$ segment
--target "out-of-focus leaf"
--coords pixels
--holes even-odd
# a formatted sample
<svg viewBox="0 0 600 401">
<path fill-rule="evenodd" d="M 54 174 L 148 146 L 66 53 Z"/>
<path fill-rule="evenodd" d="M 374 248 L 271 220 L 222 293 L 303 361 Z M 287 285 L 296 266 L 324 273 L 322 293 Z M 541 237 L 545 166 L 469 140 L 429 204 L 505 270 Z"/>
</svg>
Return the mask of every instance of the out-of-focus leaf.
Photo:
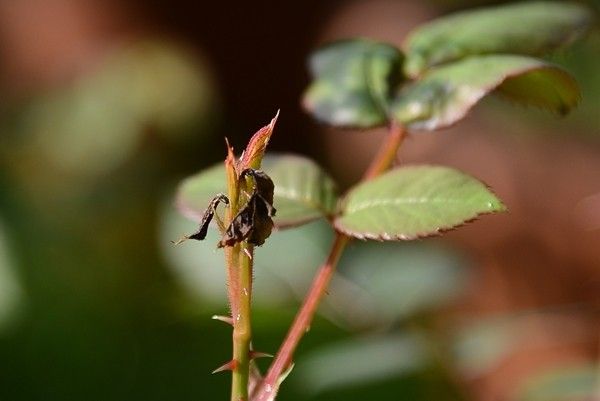
<svg viewBox="0 0 600 401">
<path fill-rule="evenodd" d="M 350 245 L 340 261 L 339 270 L 342 276 L 362 291 L 351 291 L 334 280 L 327 300 L 327 311 L 334 306 L 339 320 L 344 319 L 346 324 L 355 327 L 386 325 L 419 313 L 441 307 L 450 302 L 460 295 L 468 277 L 464 268 L 466 262 L 455 252 L 427 242 L 397 243 L 355 242 Z M 348 308 L 349 303 L 354 306 Z"/>
<path fill-rule="evenodd" d="M 509 354 L 521 337 L 521 321 L 512 316 L 499 317 L 482 319 L 466 325 L 459 330 L 454 337 L 452 347 L 457 366 L 464 375 L 471 378 L 488 372 L 495 367 Z"/>
<path fill-rule="evenodd" d="M 275 184 L 274 199 L 274 206 L 278 211 L 273 219 L 276 227 L 281 228 L 299 225 L 332 214 L 337 201 L 337 196 L 334 182 L 314 161 L 300 156 L 287 154 L 283 155 L 267 155 L 263 161 L 262 168 L 271 178 Z M 215 194 L 225 192 L 226 188 L 225 168 L 221 163 L 195 175 L 183 181 L 178 191 L 177 204 L 180 211 L 187 217 L 199 222 L 205 209 Z"/>
<path fill-rule="evenodd" d="M 142 41 L 115 50 L 96 69 L 74 81 L 70 86 L 60 88 L 34 100 L 31 105 L 22 115 L 25 138 L 30 138 L 32 154 L 26 156 L 31 158 L 34 165 L 46 163 L 60 171 L 84 178 L 99 176 L 113 171 L 132 155 L 144 136 L 150 131 L 169 140 L 180 140 L 182 136 L 194 132 L 210 118 L 215 107 L 214 89 L 207 69 L 201 61 L 193 58 L 188 51 L 168 42 Z"/>
<path fill-rule="evenodd" d="M 405 70 L 412 77 L 418 76 L 430 67 L 472 55 L 500 53 L 532 55 L 539 55 L 568 43 L 577 37 L 587 29 L 592 19 L 589 10 L 576 3 L 539 1 L 541 2 L 527 2 L 486 8 L 458 13 L 440 18 L 418 28 L 408 36 L 405 47 L 407 52 Z"/>
<path fill-rule="evenodd" d="M 337 194 L 336 185 L 329 175 L 322 170 L 314 161 L 304 157 L 289 154 L 277 156 L 268 156 L 263 163 L 263 168 L 275 183 L 275 199 L 274 204 L 277 209 L 277 213 L 274 219 L 276 226 L 280 228 L 299 225 L 323 217 L 330 216 L 334 212 L 337 202 Z"/>
<path fill-rule="evenodd" d="M 424 367 L 428 360 L 426 348 L 418 336 L 406 333 L 392 336 L 382 336 L 339 342 L 313 351 L 298 364 L 297 370 L 296 383 L 301 383 L 302 388 L 315 393 L 343 387 L 361 385 L 378 382 L 390 378 L 413 372 Z"/>
<path fill-rule="evenodd" d="M 592 364 L 582 364 L 584 365 L 559 366 L 549 369 L 527 380 L 521 389 L 517 398 L 518 401 L 583 401 L 595 399 L 598 382 L 598 367 Z"/>
<path fill-rule="evenodd" d="M 459 171 L 446 167 L 426 166 L 407 166 L 392 170 L 379 177 L 356 186 L 348 193 L 342 203 L 341 214 L 334 222 L 336 229 L 348 235 L 362 239 L 393 240 L 408 240 L 430 235 L 438 234 L 473 219 L 482 214 L 505 211 L 505 207 L 499 199 L 487 189 L 485 185 L 473 178 Z"/>
<path fill-rule="evenodd" d="M 578 85 L 569 73 L 558 67 L 539 60 L 522 56 L 495 55 L 472 57 L 431 70 L 420 80 L 413 83 L 402 89 L 392 107 L 393 113 L 396 119 L 414 129 L 433 130 L 449 126 L 462 119 L 472 107 L 486 95 L 496 90 L 510 99 L 520 103 L 532 105 L 561 114 L 565 114 L 576 105 L 580 97 Z"/>
<path fill-rule="evenodd" d="M 0 225 L 0 332 L 8 327 L 18 317 L 17 314 L 23 300 L 23 294 L 22 289 L 15 274 L 13 265 L 5 234 L 2 225 Z"/>
<path fill-rule="evenodd" d="M 311 56 L 310 67 L 314 80 L 305 94 L 303 102 L 306 109 L 319 120 L 335 126 L 348 126 L 366 128 L 384 124 L 387 120 L 389 99 L 392 93 L 403 79 L 402 72 L 403 55 L 393 46 L 364 39 L 354 39 L 336 42 L 319 49 Z"/>
<path fill-rule="evenodd" d="M 205 211 L 212 199 L 219 193 L 226 193 L 227 185 L 227 181 L 224 163 L 219 163 L 209 168 L 205 169 L 194 175 L 184 180 L 180 185 L 177 192 L 176 201 L 178 209 L 184 216 L 195 221 L 200 222 Z"/>
</svg>

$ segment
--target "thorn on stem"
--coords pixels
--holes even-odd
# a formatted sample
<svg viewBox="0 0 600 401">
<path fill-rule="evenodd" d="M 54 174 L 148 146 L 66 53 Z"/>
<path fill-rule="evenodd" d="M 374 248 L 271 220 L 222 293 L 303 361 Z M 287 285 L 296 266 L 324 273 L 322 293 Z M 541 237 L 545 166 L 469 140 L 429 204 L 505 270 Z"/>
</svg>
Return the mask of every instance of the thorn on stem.
<svg viewBox="0 0 600 401">
<path fill-rule="evenodd" d="M 286 370 L 282 373 L 278 379 L 278 388 L 284 380 L 288 377 L 294 368 L 295 367 L 295 363 L 291 362 Z"/>
<path fill-rule="evenodd" d="M 233 320 L 231 317 L 227 316 L 217 315 L 213 315 L 212 318 L 213 320 L 217 320 L 228 324 L 232 326 L 233 326 Z"/>
<path fill-rule="evenodd" d="M 228 371 L 233 371 L 236 369 L 237 365 L 237 361 L 234 359 L 224 364 L 213 371 L 212 374 L 221 373 L 219 372 Z"/>
<path fill-rule="evenodd" d="M 254 360 L 254 359 L 267 357 L 268 358 L 273 358 L 273 355 L 267 353 L 255 351 L 250 351 L 250 359 Z"/>
</svg>

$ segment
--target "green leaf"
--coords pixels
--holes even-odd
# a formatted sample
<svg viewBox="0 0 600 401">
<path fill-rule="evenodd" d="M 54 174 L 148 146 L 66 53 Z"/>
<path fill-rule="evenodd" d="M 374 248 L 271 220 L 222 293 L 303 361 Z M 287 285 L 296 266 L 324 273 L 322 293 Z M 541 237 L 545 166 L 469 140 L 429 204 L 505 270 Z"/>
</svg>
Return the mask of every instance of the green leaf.
<svg viewBox="0 0 600 401">
<path fill-rule="evenodd" d="M 465 259 L 455 251 L 448 248 L 443 248 L 429 241 L 399 242 L 365 242 L 357 241 L 350 244 L 339 262 L 339 271 L 343 271 L 345 277 L 366 293 L 363 297 L 349 294 L 346 297 L 333 280 L 326 307 L 340 306 L 336 312 L 352 324 L 353 318 L 358 323 L 386 326 L 424 312 L 435 310 L 454 301 L 464 290 L 468 281 Z M 348 308 L 349 302 L 354 307 Z"/>
<path fill-rule="evenodd" d="M 218 194 L 227 192 L 227 181 L 224 163 L 219 163 L 183 180 L 178 188 L 176 198 L 176 205 L 180 212 L 186 217 L 195 221 L 200 222 L 205 211 L 212 199 Z"/>
<path fill-rule="evenodd" d="M 523 320 L 513 315 L 501 315 L 477 319 L 467 323 L 458 329 L 452 338 L 452 348 L 455 365 L 459 371 L 469 378 L 488 374 L 495 369 L 513 352 L 524 335 Z"/>
<path fill-rule="evenodd" d="M 412 129 L 434 130 L 449 126 L 461 120 L 475 104 L 488 94 L 495 90 L 510 99 L 520 103 L 532 105 L 561 114 L 568 113 L 577 103 L 580 96 L 579 88 L 573 77 L 565 70 L 537 59 L 522 56 L 495 55 L 472 57 L 431 70 L 422 79 L 411 84 L 402 89 L 392 107 L 395 118 Z"/>
<path fill-rule="evenodd" d="M 317 349 L 308 354 L 298 365 L 297 376 L 294 380 L 298 383 L 302 383 L 303 388 L 314 394 L 352 386 L 362 386 L 378 383 L 387 379 L 404 375 L 423 369 L 429 363 L 425 340 L 417 333 L 405 333 L 374 336 L 340 341 Z"/>
<path fill-rule="evenodd" d="M 316 163 L 309 159 L 299 156 L 287 154 L 278 156 L 268 155 L 263 159 L 262 168 L 271 178 L 275 184 L 274 199 L 274 207 L 278 210 L 273 220 L 276 227 L 281 228 L 300 225 L 319 218 L 331 215 L 336 207 L 337 195 L 334 182 Z M 226 193 L 226 182 L 224 165 L 220 163 L 183 181 L 178 189 L 177 198 L 177 206 L 186 217 L 199 222 L 205 209 L 213 197 L 218 193 Z"/>
<path fill-rule="evenodd" d="M 12 253 L 10 238 L 7 237 L 3 222 L 0 222 L 0 333 L 4 335 L 4 331 L 11 328 L 19 316 L 19 312 L 26 300 L 22 285 L 16 272 Z"/>
<path fill-rule="evenodd" d="M 414 78 L 433 66 L 457 60 L 467 56 L 498 53 L 533 55 L 540 55 L 570 42 L 582 34 L 588 27 L 592 20 L 590 12 L 584 7 L 573 3 L 551 2 L 526 2 L 515 4 L 485 8 L 453 14 L 433 21 L 418 28 L 409 35 L 405 45 L 407 57 L 405 72 Z"/>
<path fill-rule="evenodd" d="M 392 93 L 403 79 L 402 72 L 403 56 L 398 49 L 386 44 L 363 39 L 354 39 L 335 42 L 315 51 L 310 60 L 310 68 L 314 79 L 304 96 L 303 103 L 306 109 L 318 120 L 336 126 L 346 126 L 366 128 L 381 125 L 387 122 L 387 112 L 389 100 Z"/>
<path fill-rule="evenodd" d="M 328 217 L 334 213 L 337 202 L 337 191 L 335 182 L 313 161 L 307 158 L 295 155 L 288 154 L 277 156 L 267 156 L 263 162 L 263 168 L 275 183 L 275 196 L 274 205 L 278 211 L 274 219 L 277 228 L 282 228 L 300 225 L 324 217 Z"/>
<path fill-rule="evenodd" d="M 335 228 L 348 235 L 362 239 L 393 240 L 408 240 L 440 233 L 469 221 L 481 214 L 504 211 L 505 207 L 498 198 L 488 190 L 486 186 L 473 178 L 454 169 L 438 166 L 407 166 L 392 170 L 377 178 L 359 185 L 350 191 L 343 201 L 341 214 L 335 221 Z"/>
</svg>

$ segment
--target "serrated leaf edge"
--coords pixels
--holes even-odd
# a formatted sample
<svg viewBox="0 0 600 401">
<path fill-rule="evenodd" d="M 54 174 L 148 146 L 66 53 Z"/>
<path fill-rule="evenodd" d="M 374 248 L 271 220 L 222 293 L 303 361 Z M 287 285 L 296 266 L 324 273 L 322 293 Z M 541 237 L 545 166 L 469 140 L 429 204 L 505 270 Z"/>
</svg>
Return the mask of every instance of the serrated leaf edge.
<svg viewBox="0 0 600 401">
<path fill-rule="evenodd" d="M 346 229 L 340 225 L 340 220 L 343 216 L 343 210 L 345 198 L 350 192 L 340 199 L 337 215 L 331 223 L 336 231 L 348 236 L 361 240 L 392 241 L 406 241 L 422 239 L 431 237 L 440 236 L 447 232 L 455 230 L 461 227 L 476 221 L 482 216 L 487 215 L 508 212 L 508 208 L 487 183 L 459 169 L 452 168 L 454 170 L 472 178 L 484 186 L 498 201 L 498 209 L 488 211 L 478 212 L 473 216 L 456 225 L 444 226 L 440 227 L 432 233 L 419 233 L 415 235 L 409 235 L 401 234 L 395 235 L 387 233 L 379 234 L 368 232 L 360 233 Z M 421 167 L 443 167 L 450 168 L 445 166 L 422 164 L 410 165 L 412 167 L 416 166 Z"/>
</svg>

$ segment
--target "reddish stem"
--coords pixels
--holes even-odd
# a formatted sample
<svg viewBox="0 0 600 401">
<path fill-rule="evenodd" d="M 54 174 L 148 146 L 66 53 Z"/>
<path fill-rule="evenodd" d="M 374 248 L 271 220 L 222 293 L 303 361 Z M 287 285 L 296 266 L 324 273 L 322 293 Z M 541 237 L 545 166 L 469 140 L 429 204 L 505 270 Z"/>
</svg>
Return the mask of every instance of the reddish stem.
<svg viewBox="0 0 600 401">
<path fill-rule="evenodd" d="M 347 236 L 337 233 L 326 262 L 320 268 L 305 299 L 305 301 L 295 319 L 278 353 L 262 383 L 257 390 L 257 398 L 254 398 L 255 401 L 263 401 L 270 400 L 276 390 L 278 379 L 290 364 L 294 351 L 303 335 L 305 334 L 309 327 L 319 304 L 324 295 L 326 290 L 333 275 L 338 261 L 345 247 L 349 240 Z"/>
<path fill-rule="evenodd" d="M 385 142 L 378 151 L 378 153 L 373 160 L 363 176 L 363 181 L 369 180 L 379 175 L 387 170 L 392 165 L 396 158 L 398 150 L 406 135 L 405 129 L 396 122 L 391 122 L 388 135 Z"/>
<path fill-rule="evenodd" d="M 265 377 L 252 396 L 252 401 L 272 401 L 278 389 L 279 379 L 285 370 L 289 367 L 295 350 L 304 334 L 308 331 L 310 324 L 335 272 L 337 264 L 350 238 L 343 234 L 337 232 L 326 261 L 319 269 L 315 277 L 307 295 L 289 331 Z M 389 134 L 363 177 L 362 181 L 370 180 L 384 172 L 393 164 L 398 150 L 405 136 L 406 132 L 403 127 L 393 122 L 390 126 Z"/>
</svg>

